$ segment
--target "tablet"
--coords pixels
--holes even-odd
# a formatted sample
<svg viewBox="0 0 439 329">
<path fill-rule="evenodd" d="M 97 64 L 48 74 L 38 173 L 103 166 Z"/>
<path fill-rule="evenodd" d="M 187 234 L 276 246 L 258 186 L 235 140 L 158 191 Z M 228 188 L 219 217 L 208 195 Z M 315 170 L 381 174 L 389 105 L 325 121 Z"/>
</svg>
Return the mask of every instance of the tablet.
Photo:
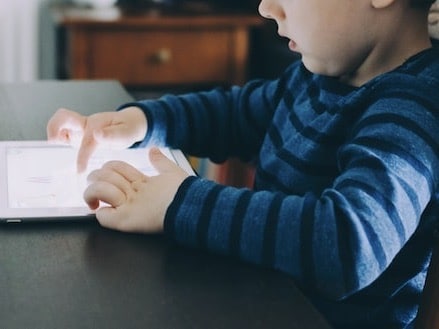
<svg viewBox="0 0 439 329">
<path fill-rule="evenodd" d="M 121 150 L 97 150 L 89 161 L 87 171 L 78 175 L 76 168 L 77 149 L 68 146 L 56 145 L 43 141 L 0 141 L 0 222 L 15 223 L 30 221 L 70 220 L 75 219 L 95 219 L 95 213 L 89 209 L 83 199 L 83 193 L 87 185 L 87 176 L 92 170 L 100 168 L 105 162 L 112 160 L 119 160 L 129 163 L 147 175 L 157 175 L 156 171 L 149 161 L 147 148 L 133 148 Z M 190 175 L 195 175 L 189 162 L 181 151 L 167 148 L 161 148 L 162 152 L 170 159 L 179 165 Z"/>
</svg>

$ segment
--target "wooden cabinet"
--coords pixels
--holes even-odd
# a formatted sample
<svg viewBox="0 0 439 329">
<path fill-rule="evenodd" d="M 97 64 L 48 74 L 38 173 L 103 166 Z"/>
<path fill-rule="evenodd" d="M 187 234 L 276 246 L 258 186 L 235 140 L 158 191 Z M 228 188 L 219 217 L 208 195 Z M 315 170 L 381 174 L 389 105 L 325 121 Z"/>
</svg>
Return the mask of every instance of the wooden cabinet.
<svg viewBox="0 0 439 329">
<path fill-rule="evenodd" d="M 117 31 L 94 31 L 88 35 L 91 54 L 84 74 L 88 77 L 95 78 L 116 77 L 123 83 L 129 85 L 152 85 L 198 83 L 204 83 L 239 82 L 243 80 L 242 74 L 238 73 L 235 65 L 233 35 L 227 31 L 193 31 L 180 29 L 175 31 L 158 31 L 152 32 L 123 30 Z M 116 56 L 108 56 L 109 53 L 116 53 Z"/>
<path fill-rule="evenodd" d="M 58 64 L 59 77 L 70 79 L 116 79 L 128 88 L 168 88 L 201 85 L 223 85 L 242 84 L 246 81 L 249 52 L 250 30 L 263 24 L 263 19 L 256 14 L 234 13 L 227 12 L 198 14 L 181 12 L 165 13 L 146 11 L 139 13 L 127 13 L 117 7 L 106 9 L 79 8 L 70 6 L 59 6 L 52 9 L 56 24 L 62 32 L 64 43 L 59 47 Z M 238 186 L 247 186 L 253 171 L 238 161 L 229 161 L 221 166 L 215 178 L 220 183 Z"/>
<path fill-rule="evenodd" d="M 239 13 L 203 14 L 166 13 L 148 12 L 127 14 L 117 7 L 106 9 L 89 9 L 70 7 L 56 7 L 53 12 L 57 25 L 65 31 L 66 43 L 64 48 L 61 68 L 66 78 L 79 79 L 116 79 L 126 86 L 143 87 L 154 87 L 196 84 L 242 84 L 246 79 L 250 33 L 251 28 L 262 24 L 262 19 L 256 15 Z"/>
</svg>

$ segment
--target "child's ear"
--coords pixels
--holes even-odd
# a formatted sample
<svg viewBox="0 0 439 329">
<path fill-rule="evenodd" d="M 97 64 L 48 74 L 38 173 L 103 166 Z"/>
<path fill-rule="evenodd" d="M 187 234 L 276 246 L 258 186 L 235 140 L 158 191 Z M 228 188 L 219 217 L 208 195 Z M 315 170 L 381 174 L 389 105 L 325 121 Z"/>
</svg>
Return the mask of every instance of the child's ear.
<svg viewBox="0 0 439 329">
<path fill-rule="evenodd" d="M 372 7 L 376 9 L 380 9 L 385 8 L 389 6 L 395 2 L 395 0 L 371 0 Z"/>
</svg>

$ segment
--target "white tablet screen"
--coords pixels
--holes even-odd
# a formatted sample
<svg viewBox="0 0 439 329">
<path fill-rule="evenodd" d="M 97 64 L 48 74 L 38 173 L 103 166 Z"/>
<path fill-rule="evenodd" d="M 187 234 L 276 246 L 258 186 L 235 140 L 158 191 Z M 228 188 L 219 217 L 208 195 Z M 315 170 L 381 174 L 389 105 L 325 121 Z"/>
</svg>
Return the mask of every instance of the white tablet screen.
<svg viewBox="0 0 439 329">
<path fill-rule="evenodd" d="M 147 149 L 105 150 L 95 152 L 88 165 L 87 172 L 78 175 L 76 168 L 76 162 L 77 150 L 69 147 L 57 146 L 49 147 L 8 147 L 6 152 L 7 158 L 8 199 L 9 207 L 18 208 L 84 207 L 83 193 L 87 185 L 87 175 L 93 170 L 99 168 L 106 162 L 110 160 L 121 160 L 129 163 L 147 175 L 156 175 L 157 173 L 150 163 Z M 175 161 L 169 149 L 161 149 L 169 158 Z"/>
</svg>

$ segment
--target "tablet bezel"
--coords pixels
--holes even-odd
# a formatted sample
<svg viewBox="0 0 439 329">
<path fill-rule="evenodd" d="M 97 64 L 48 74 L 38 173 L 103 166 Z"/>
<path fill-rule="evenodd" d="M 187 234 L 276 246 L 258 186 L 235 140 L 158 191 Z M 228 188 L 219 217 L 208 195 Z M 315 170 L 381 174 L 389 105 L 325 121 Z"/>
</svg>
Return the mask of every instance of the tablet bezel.
<svg viewBox="0 0 439 329">
<path fill-rule="evenodd" d="M 87 207 L 60 207 L 38 208 L 11 208 L 9 204 L 7 168 L 7 160 L 6 155 L 7 149 L 12 147 L 17 148 L 23 147 L 25 148 L 34 147 L 39 148 L 44 147 L 63 147 L 65 146 L 56 145 L 43 141 L 0 141 L 0 222 L 5 223 L 33 222 L 38 221 L 51 221 L 55 220 L 59 221 L 72 220 L 91 220 L 95 219 L 95 213 Z M 176 163 L 184 169 L 189 175 L 195 175 L 194 171 L 186 157 L 180 150 L 170 149 L 171 154 Z"/>
</svg>

